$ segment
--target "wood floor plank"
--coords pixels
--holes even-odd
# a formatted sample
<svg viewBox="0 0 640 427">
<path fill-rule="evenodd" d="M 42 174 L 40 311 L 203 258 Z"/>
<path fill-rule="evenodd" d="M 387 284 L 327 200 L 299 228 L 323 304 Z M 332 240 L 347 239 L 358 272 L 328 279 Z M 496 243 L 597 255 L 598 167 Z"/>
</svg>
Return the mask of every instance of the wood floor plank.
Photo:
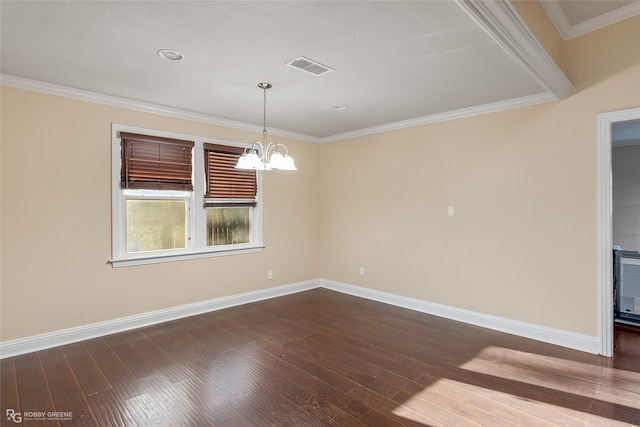
<svg viewBox="0 0 640 427">
<path fill-rule="evenodd" d="M 336 359 L 316 351 L 304 342 L 300 341 L 295 341 L 285 345 L 284 348 L 292 351 L 303 357 L 313 361 L 317 364 L 324 366 L 340 375 L 351 379 L 357 383 L 365 386 L 381 394 L 386 397 L 392 397 L 400 391 L 397 387 L 379 380 L 369 373 L 365 371 L 355 368 Z"/>
<path fill-rule="evenodd" d="M 424 427 L 428 424 L 418 423 L 411 420 L 405 420 L 400 416 L 389 414 L 382 413 L 376 410 L 372 410 L 372 411 L 361 417 L 359 420 L 368 426 L 373 427 L 390 427 L 407 426 Z"/>
<path fill-rule="evenodd" d="M 270 347 L 272 351 L 275 346 L 271 344 L 252 327 L 246 327 L 235 322 L 229 321 L 224 318 L 218 318 L 216 322 L 218 326 L 237 336 L 242 338 L 245 343 L 240 349 L 244 357 L 251 355 L 253 366 L 259 368 L 263 375 L 271 377 L 269 388 L 288 398 L 314 417 L 314 425 L 319 422 L 329 425 L 345 425 L 358 423 L 354 419 L 348 417 L 352 415 L 356 418 L 370 410 L 370 408 L 364 407 L 340 392 L 301 371 L 297 371 L 269 353 L 263 350 L 262 346 Z M 344 400 L 350 403 L 349 407 L 345 407 Z M 225 352 L 225 357 L 229 356 Z"/>
<path fill-rule="evenodd" d="M 217 403 L 217 410 L 207 416 L 216 416 L 221 407 L 227 406 L 240 415 L 253 425 L 273 425 L 278 417 L 285 417 L 291 412 L 289 403 L 279 393 L 274 391 L 266 393 L 261 384 L 268 380 L 261 377 L 262 373 L 258 370 L 253 368 L 254 364 L 253 357 L 236 349 L 223 353 L 218 361 L 207 370 L 207 375 L 203 379 L 203 386 L 202 394 L 212 401 Z M 298 420 L 303 425 L 310 425 L 312 418 L 308 415 Z M 220 423 L 213 419 L 215 425 Z M 252 396 L 248 400 L 246 396 Z"/>
<path fill-rule="evenodd" d="M 6 359 L 0 360 L 0 381 L 1 386 L 0 395 L 0 407 L 3 412 L 1 415 L 5 418 L 8 418 L 7 410 L 11 416 L 16 413 L 21 413 L 21 408 L 18 396 L 18 391 L 15 367 L 15 362 L 16 358 L 10 358 Z"/>
<path fill-rule="evenodd" d="M 66 421 L 48 420 L 28 425 L 129 426 L 156 425 L 210 427 L 304 426 L 518 426 L 551 427 L 640 425 L 640 328 L 615 326 L 615 356 L 610 359 L 424 314 L 324 289 L 317 289 L 239 306 L 2 360 L 0 400 L 3 411 L 72 411 L 73 419 Z"/>
<path fill-rule="evenodd" d="M 144 393 L 144 387 L 142 380 L 138 380 L 133 373 L 117 355 L 103 338 L 97 338 L 92 340 L 86 346 L 89 353 L 111 385 L 111 389 L 118 393 L 124 398 L 129 398 Z"/>
<path fill-rule="evenodd" d="M 283 347 L 280 347 L 274 350 L 272 347 L 265 346 L 264 349 L 276 357 L 282 357 L 289 364 L 326 383 L 340 391 L 345 393 L 358 387 L 358 383 L 352 379 L 339 374 L 325 366 L 321 364 L 317 363 Z"/>
<path fill-rule="evenodd" d="M 88 402 L 97 421 L 100 426 L 133 427 L 137 425 L 125 402 L 120 395 L 113 390 L 107 390 L 90 394 L 87 398 Z"/>
<path fill-rule="evenodd" d="M 638 358 L 638 354 L 640 354 L 640 341 L 637 340 L 637 335 L 640 331 L 640 327 L 636 327 L 625 325 L 617 325 L 617 327 L 614 338 L 615 342 L 616 342 L 614 355 L 612 359 L 612 367 L 618 370 L 622 370 L 631 372 L 640 373 L 640 358 Z"/>
<path fill-rule="evenodd" d="M 376 408 L 376 411 L 385 415 L 383 422 L 389 424 L 394 422 L 398 425 L 417 427 L 426 425 L 431 426 L 443 426 L 428 415 L 417 412 L 407 407 L 377 393 L 365 387 L 359 386 L 348 393 L 349 395 L 373 408 Z M 366 414 L 360 420 L 374 427 L 378 417 L 367 417 Z"/>
<path fill-rule="evenodd" d="M 111 385 L 106 378 L 87 350 L 83 342 L 80 342 L 61 347 L 66 356 L 69 364 L 73 371 L 75 376 L 83 390 L 86 396 L 90 396 L 111 389 Z"/>
<path fill-rule="evenodd" d="M 345 335 L 340 334 L 334 331 L 330 333 L 326 332 L 310 334 L 309 338 L 331 347 L 336 348 L 362 359 L 368 360 L 386 370 L 397 374 L 409 379 L 418 379 L 422 374 L 416 367 L 413 359 L 406 358 L 399 354 L 350 337 Z"/>
<path fill-rule="evenodd" d="M 191 402 L 182 392 L 180 385 L 170 384 L 159 388 L 154 388 L 149 390 L 149 394 L 160 407 L 167 416 L 167 424 L 172 425 L 181 426 L 215 427 L 212 421 L 205 417 L 202 411 Z"/>
<path fill-rule="evenodd" d="M 274 345 L 268 342 L 264 342 L 254 349 L 260 350 L 260 357 L 263 361 L 263 370 L 273 376 L 284 380 L 278 383 L 279 391 L 302 406 L 315 405 L 330 405 L 354 418 L 359 418 L 372 410 L 369 406 L 362 404 L 341 391 L 302 370 L 290 365 L 284 356 L 279 357 L 275 356 L 277 349 Z"/>
<path fill-rule="evenodd" d="M 331 379 L 326 383 L 319 378 L 327 379 L 325 375 L 296 366 L 295 362 L 290 364 L 291 354 L 279 345 L 283 343 L 280 335 L 271 333 L 264 328 L 257 326 L 232 316 L 230 321 L 219 322 L 220 326 L 239 336 L 248 336 L 255 340 L 246 342 L 256 342 L 262 352 L 262 356 L 271 361 L 264 369 L 270 369 L 270 364 L 279 369 L 273 371 L 273 375 L 287 378 L 289 383 L 293 384 L 297 387 L 307 386 L 307 390 L 312 390 L 323 399 L 357 418 L 372 409 L 362 405 L 350 398 L 338 387 L 334 387 Z M 348 391 L 357 385 L 351 382 L 345 387 Z M 287 338 L 284 343 L 291 342 Z M 257 329 L 260 333 L 256 334 Z"/>
<path fill-rule="evenodd" d="M 186 376 L 183 365 L 180 364 L 165 351 L 155 343 L 145 334 L 140 330 L 129 332 L 127 338 L 128 342 L 153 366 L 155 372 L 166 376 L 169 382 L 178 382 L 184 380 Z"/>
<path fill-rule="evenodd" d="M 170 336 L 173 326 L 170 321 L 164 328 L 158 325 L 143 329 L 144 334 L 159 347 L 163 349 L 168 354 L 177 362 L 185 365 L 190 363 L 195 360 L 195 357 L 192 349 L 182 343 L 179 339 L 175 339 Z"/>
<path fill-rule="evenodd" d="M 124 403 L 135 423 L 140 426 L 153 425 L 166 425 L 171 423 L 168 414 L 164 413 L 164 408 L 151 396 L 147 393 L 143 393 L 126 399 Z"/>
<path fill-rule="evenodd" d="M 552 422 L 537 416 L 536 412 L 532 413 L 519 409 L 519 400 L 506 397 L 502 393 L 497 393 L 482 387 L 445 378 L 441 378 L 436 381 L 426 381 L 421 382 L 427 386 L 419 393 L 410 394 L 414 396 L 419 395 L 429 399 L 431 395 L 436 395 L 441 399 L 445 399 L 460 404 L 470 405 L 476 408 L 489 411 L 497 417 L 498 422 L 493 424 L 517 425 L 545 427 L 562 426 L 576 426 L 584 424 L 573 418 L 567 417 L 556 417 Z"/>
<path fill-rule="evenodd" d="M 235 397 L 222 387 L 218 388 L 219 377 L 215 372 L 211 372 L 206 378 L 185 380 L 169 385 L 169 392 L 180 402 L 182 408 L 187 409 L 194 406 L 200 414 L 210 423 L 216 426 L 225 426 L 252 427 L 253 425 L 235 409 L 229 402 Z M 184 418 L 193 416 L 193 413 L 180 415 Z"/>
<path fill-rule="evenodd" d="M 235 347 L 236 344 L 226 341 L 210 331 L 208 324 L 200 319 L 196 321 L 191 318 L 186 318 L 190 322 L 186 327 L 186 332 L 201 342 L 207 345 L 211 354 L 218 354 L 222 352 L 227 351 Z"/>
<path fill-rule="evenodd" d="M 247 319 L 243 312 L 242 314 L 236 314 L 226 317 L 225 319 L 239 327 L 243 327 L 243 328 L 258 332 L 262 340 L 268 340 L 268 341 L 278 345 L 283 345 L 290 341 L 287 337 L 280 333 L 275 333 L 270 330 L 263 327 L 261 323 L 255 323 Z M 254 311 L 260 313 L 257 309 Z"/>
<path fill-rule="evenodd" d="M 31 354 L 15 359 L 15 372 L 18 396 L 22 413 L 23 422 L 38 426 L 59 426 L 59 422 L 55 420 L 47 421 L 43 414 L 50 412 L 55 411 L 55 406 L 51 397 L 46 377 L 41 361 L 39 353 L 31 353 Z M 34 417 L 29 414 L 36 414 Z"/>
<path fill-rule="evenodd" d="M 135 376 L 137 378 L 142 378 L 154 374 L 154 368 L 150 361 L 143 356 L 129 341 L 126 333 L 122 334 L 116 334 L 104 337 L 105 341 Z"/>
<path fill-rule="evenodd" d="M 271 374 L 263 366 L 269 364 L 262 360 L 262 353 L 253 345 L 249 345 L 245 348 L 237 350 L 242 358 L 248 358 L 252 363 L 238 363 L 239 359 L 226 352 L 225 357 L 231 358 L 234 372 L 240 374 L 255 392 L 258 398 L 251 399 L 256 411 L 248 411 L 245 416 L 255 424 L 276 425 L 289 422 L 293 425 L 312 426 L 338 426 L 347 425 L 358 426 L 365 425 L 354 418 L 336 408 L 332 405 L 328 405 L 316 396 L 302 390 L 298 384 L 290 384 L 280 376 Z"/>
<path fill-rule="evenodd" d="M 63 416 L 58 418 L 65 418 L 64 426 L 68 426 L 74 425 L 81 426 L 98 426 L 97 421 L 94 416 L 83 392 L 74 374 L 62 349 L 58 348 L 53 348 L 41 352 L 40 355 L 48 385 L 56 411 L 57 412 L 72 413 L 71 417 Z"/>
<path fill-rule="evenodd" d="M 394 401 L 402 404 L 415 412 L 426 413 L 440 424 L 447 426 L 454 425 L 475 427 L 482 426 L 484 427 L 500 425 L 497 421 L 488 419 L 487 414 L 476 411 L 468 405 L 435 399 L 431 396 L 427 399 L 420 396 L 414 396 L 403 391 L 394 397 Z"/>
</svg>

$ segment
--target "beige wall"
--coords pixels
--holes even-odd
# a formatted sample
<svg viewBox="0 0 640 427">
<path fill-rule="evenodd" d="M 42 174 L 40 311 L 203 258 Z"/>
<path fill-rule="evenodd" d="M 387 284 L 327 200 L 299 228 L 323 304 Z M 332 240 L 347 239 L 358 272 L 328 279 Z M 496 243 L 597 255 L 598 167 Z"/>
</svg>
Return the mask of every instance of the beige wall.
<svg viewBox="0 0 640 427">
<path fill-rule="evenodd" d="M 118 123 L 187 134 L 239 141 L 253 141 L 257 135 L 208 125 L 2 86 L 1 96 L 2 204 L 1 337 L 3 341 L 250 291 L 317 278 L 320 274 L 319 254 L 318 145 L 282 139 L 294 154 L 299 171 L 293 173 L 274 171 L 266 175 L 264 181 L 264 241 L 267 249 L 260 253 L 119 268 L 113 268 L 107 263 L 111 253 L 111 123 Z M 267 269 L 274 270 L 274 280 L 267 280 Z"/>
<path fill-rule="evenodd" d="M 565 42 L 561 65 L 576 88 L 566 100 L 398 131 L 322 146 L 323 164 L 330 164 L 322 178 L 322 274 L 325 278 L 563 330 L 595 336 L 598 330 L 597 281 L 597 113 L 640 106 L 640 50 L 636 48 L 640 33 L 640 16 Z M 455 206 L 455 216 L 447 217 L 448 205 Z M 359 267 L 365 267 L 366 276 L 359 276 Z"/>
<path fill-rule="evenodd" d="M 612 150 L 613 185 L 612 191 L 613 211 L 613 243 L 620 246 L 625 250 L 640 251 L 640 145 L 635 146 L 617 147 Z"/>
<path fill-rule="evenodd" d="M 522 18 L 551 58 L 560 66 L 562 62 L 562 56 L 563 40 L 548 15 L 539 1 L 525 0 L 511 0 L 511 3 L 517 12 Z"/>
<path fill-rule="evenodd" d="M 561 66 L 576 88 L 566 100 L 323 145 L 286 141 L 295 155 L 299 170 L 291 176 L 277 171 L 265 176 L 265 249 L 263 253 L 113 269 L 107 262 L 111 251 L 110 186 L 110 132 L 111 122 L 238 141 L 254 140 L 251 133 L 6 87 L 2 87 L 1 171 L 2 341 L 320 277 L 592 336 L 597 335 L 596 114 L 640 105 L 640 52 L 637 48 L 640 16 L 592 33 L 563 43 Z M 274 280 L 266 280 L 267 268 L 275 270 Z M 456 216 L 447 217 L 448 205 L 455 206 Z M 359 276 L 359 267 L 365 267 L 366 276 Z"/>
</svg>

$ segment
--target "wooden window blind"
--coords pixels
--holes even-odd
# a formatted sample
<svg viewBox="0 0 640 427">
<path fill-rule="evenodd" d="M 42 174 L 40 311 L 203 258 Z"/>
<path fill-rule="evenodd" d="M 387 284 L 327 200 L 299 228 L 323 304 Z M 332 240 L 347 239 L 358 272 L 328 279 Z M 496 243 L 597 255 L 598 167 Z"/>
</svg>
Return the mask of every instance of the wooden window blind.
<svg viewBox="0 0 640 427">
<path fill-rule="evenodd" d="M 192 153 L 194 142 L 176 139 L 121 132 L 121 188 L 132 189 L 170 190 L 193 191 L 192 170 Z"/>
<path fill-rule="evenodd" d="M 206 190 L 205 195 L 205 206 L 255 206 L 257 190 L 257 176 L 255 170 L 242 170 L 234 168 L 240 156 L 243 152 L 244 148 L 216 144 L 204 143 L 205 157 Z M 214 199 L 225 199 L 218 201 Z"/>
</svg>

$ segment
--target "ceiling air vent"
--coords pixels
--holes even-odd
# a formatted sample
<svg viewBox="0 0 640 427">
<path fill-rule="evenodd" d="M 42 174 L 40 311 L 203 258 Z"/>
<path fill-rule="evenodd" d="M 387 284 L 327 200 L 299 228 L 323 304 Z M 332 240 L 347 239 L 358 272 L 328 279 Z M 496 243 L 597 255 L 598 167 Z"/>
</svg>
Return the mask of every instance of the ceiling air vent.
<svg viewBox="0 0 640 427">
<path fill-rule="evenodd" d="M 287 63 L 287 65 L 317 76 L 320 76 L 335 70 L 331 68 L 310 59 L 305 57 L 301 56 Z"/>
</svg>

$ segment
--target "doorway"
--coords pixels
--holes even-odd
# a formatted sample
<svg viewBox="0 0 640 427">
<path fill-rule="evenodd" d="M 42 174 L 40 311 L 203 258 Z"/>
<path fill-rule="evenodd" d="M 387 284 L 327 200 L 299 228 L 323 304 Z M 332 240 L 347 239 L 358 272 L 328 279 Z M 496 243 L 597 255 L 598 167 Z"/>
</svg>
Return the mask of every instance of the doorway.
<svg viewBox="0 0 640 427">
<path fill-rule="evenodd" d="M 599 326 L 598 337 L 601 355 L 609 357 L 613 356 L 614 317 L 613 300 L 613 294 L 612 217 L 612 142 L 613 126 L 617 123 L 640 119 L 640 107 L 624 110 L 599 114 L 598 119 L 598 237 L 599 263 Z"/>
</svg>

